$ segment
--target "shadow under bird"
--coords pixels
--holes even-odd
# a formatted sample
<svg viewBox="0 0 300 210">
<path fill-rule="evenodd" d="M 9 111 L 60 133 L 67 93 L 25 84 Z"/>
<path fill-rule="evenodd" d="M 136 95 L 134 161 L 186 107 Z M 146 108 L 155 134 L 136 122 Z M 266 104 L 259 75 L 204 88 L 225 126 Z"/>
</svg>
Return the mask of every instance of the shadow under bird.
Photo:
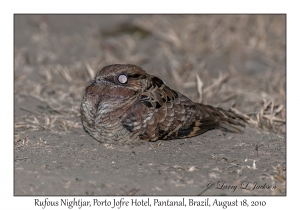
<svg viewBox="0 0 300 210">
<path fill-rule="evenodd" d="M 217 128 L 230 132 L 234 132 L 241 133 L 242 131 L 239 126 L 245 127 L 246 118 L 233 112 L 198 103 L 192 101 L 184 95 L 168 87 L 163 80 L 156 76 L 147 74 L 144 70 L 135 65 L 126 64 L 114 64 L 102 68 L 96 75 L 95 79 L 86 87 L 81 106 L 81 117 L 84 129 L 93 137 L 97 140 L 104 143 L 112 143 L 127 144 L 138 143 L 144 141 L 168 140 L 182 138 L 187 138 L 199 135 L 209 130 Z"/>
</svg>

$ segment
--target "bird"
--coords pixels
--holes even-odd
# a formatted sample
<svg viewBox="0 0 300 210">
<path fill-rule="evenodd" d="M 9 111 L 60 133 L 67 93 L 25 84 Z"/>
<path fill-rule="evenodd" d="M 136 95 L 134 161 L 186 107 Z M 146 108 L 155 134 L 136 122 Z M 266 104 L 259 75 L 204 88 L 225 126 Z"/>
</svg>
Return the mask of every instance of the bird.
<svg viewBox="0 0 300 210">
<path fill-rule="evenodd" d="M 184 95 L 168 87 L 165 81 L 157 76 L 149 74 L 140 67 L 132 64 L 113 64 L 104 67 L 96 73 L 95 79 L 91 81 L 85 89 L 80 108 L 81 120 L 84 128 L 93 138 L 102 143 L 115 144 L 138 144 L 142 142 L 153 142 L 159 140 L 169 140 L 193 137 L 202 134 L 211 129 L 220 129 L 228 132 L 243 133 L 242 127 L 247 123 L 247 118 L 232 111 L 227 111 L 221 108 L 217 108 L 212 106 L 194 102 Z"/>
</svg>

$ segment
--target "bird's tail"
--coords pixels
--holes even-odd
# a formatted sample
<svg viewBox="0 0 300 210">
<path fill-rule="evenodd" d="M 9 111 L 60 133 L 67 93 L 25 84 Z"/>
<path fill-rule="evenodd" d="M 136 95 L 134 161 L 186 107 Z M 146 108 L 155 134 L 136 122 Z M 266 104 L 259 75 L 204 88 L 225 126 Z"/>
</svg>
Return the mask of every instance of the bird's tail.
<svg viewBox="0 0 300 210">
<path fill-rule="evenodd" d="M 224 131 L 238 133 L 242 133 L 243 131 L 240 127 L 244 127 L 247 122 L 247 118 L 234 112 L 230 111 L 226 111 L 220 108 L 216 108 L 208 105 L 198 104 L 194 104 L 191 106 L 186 108 L 186 113 L 187 117 L 185 123 L 177 130 L 171 132 L 169 131 L 165 134 L 169 134 L 160 137 L 161 139 L 168 140 L 176 138 L 188 138 L 196 136 L 206 132 L 206 131 L 218 128 Z"/>
<path fill-rule="evenodd" d="M 197 105 L 197 109 L 201 111 L 202 119 L 200 119 L 202 129 L 210 130 L 211 129 L 218 128 L 227 132 L 239 133 L 243 133 L 243 130 L 239 127 L 245 127 L 245 123 L 246 125 L 248 119 L 245 117 L 232 111 L 227 111 L 220 108 L 216 108 L 208 105 L 198 104 Z"/>
</svg>

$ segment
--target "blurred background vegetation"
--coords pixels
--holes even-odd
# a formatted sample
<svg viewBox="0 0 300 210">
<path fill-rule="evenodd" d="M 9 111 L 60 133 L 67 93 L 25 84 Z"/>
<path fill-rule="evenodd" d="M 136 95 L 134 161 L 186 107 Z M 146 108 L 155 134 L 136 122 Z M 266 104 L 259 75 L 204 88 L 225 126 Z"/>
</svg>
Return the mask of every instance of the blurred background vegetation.
<svg viewBox="0 0 300 210">
<path fill-rule="evenodd" d="M 84 88 L 99 69 L 109 64 L 122 63 L 134 64 L 140 66 L 150 74 L 158 75 L 165 80 L 170 87 L 186 95 L 195 101 L 234 110 L 251 118 L 251 124 L 263 131 L 281 133 L 285 133 L 286 109 L 286 15 L 281 15 L 15 15 L 15 121 L 15 132 L 23 132 L 28 129 L 38 130 L 43 129 L 58 132 L 64 132 L 71 128 L 81 128 L 79 109 Z"/>
</svg>

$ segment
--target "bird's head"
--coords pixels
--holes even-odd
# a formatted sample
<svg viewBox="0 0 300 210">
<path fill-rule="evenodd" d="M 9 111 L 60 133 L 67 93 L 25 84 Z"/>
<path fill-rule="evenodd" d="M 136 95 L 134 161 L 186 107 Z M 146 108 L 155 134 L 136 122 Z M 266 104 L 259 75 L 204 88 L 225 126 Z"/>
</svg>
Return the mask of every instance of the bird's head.
<svg viewBox="0 0 300 210">
<path fill-rule="evenodd" d="M 129 97 L 136 94 L 140 92 L 148 85 L 147 80 L 150 76 L 143 70 L 139 67 L 135 65 L 127 64 L 113 64 L 115 65 L 110 65 L 103 68 L 99 71 L 97 73 L 94 80 L 90 82 L 92 83 L 86 88 L 86 94 L 91 94 L 104 95 L 119 98 L 124 98 Z"/>
</svg>

